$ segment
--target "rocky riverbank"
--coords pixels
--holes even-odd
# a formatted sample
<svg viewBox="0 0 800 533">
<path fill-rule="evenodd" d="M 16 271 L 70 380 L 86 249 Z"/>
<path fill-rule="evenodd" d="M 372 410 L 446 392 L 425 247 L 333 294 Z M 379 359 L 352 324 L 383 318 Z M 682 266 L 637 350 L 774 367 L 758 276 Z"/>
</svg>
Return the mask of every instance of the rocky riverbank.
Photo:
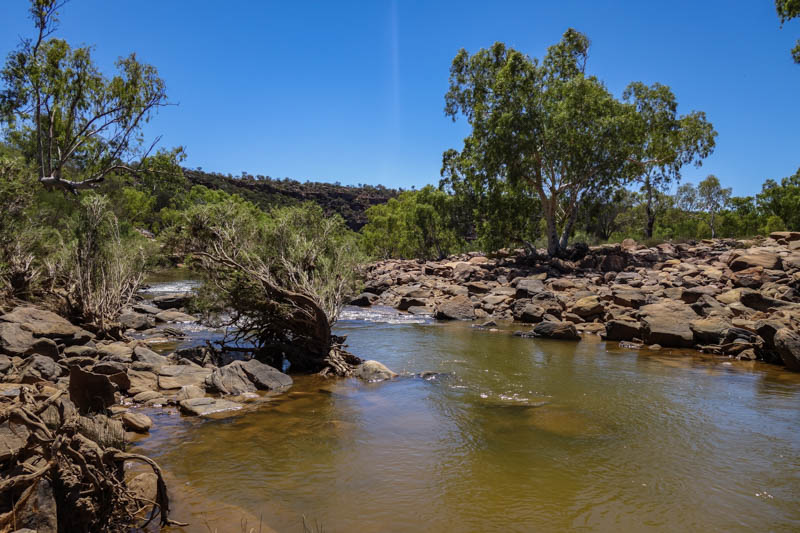
<svg viewBox="0 0 800 533">
<path fill-rule="evenodd" d="M 28 527 L 41 532 L 59 530 L 65 521 L 64 508 L 78 505 L 72 496 L 58 492 L 77 467 L 66 464 L 73 460 L 91 474 L 83 473 L 83 482 L 71 481 L 79 493 L 92 494 L 97 501 L 84 500 L 85 513 L 70 523 L 79 529 L 102 523 L 110 516 L 122 523 L 147 514 L 155 501 L 165 509 L 168 505 L 159 471 L 128 477 L 128 490 L 120 490 L 125 461 L 144 460 L 122 452 L 135 433 L 148 433 L 153 421 L 140 408 L 175 406 L 185 416 L 222 416 L 258 405 L 288 390 L 294 382 L 289 375 L 254 359 L 223 359 L 219 353 L 204 346 L 178 349 L 165 354 L 150 348 L 181 345 L 188 326 L 199 320 L 186 312 L 192 292 L 165 294 L 139 301 L 119 317 L 128 341 L 99 340 L 93 333 L 42 307 L 21 303 L 0 308 L 0 476 L 5 480 L 20 476 L 18 481 L 0 484 L 0 532 L 13 518 L 14 528 Z M 390 379 L 396 375 L 376 361 L 367 361 L 355 370 L 357 376 L 367 380 Z M 119 470 L 103 471 L 102 462 L 119 463 Z M 87 452 L 98 464 L 85 465 Z M 86 487 L 88 475 L 100 480 Z M 41 469 L 34 479 L 30 469 Z"/>
<path fill-rule="evenodd" d="M 357 306 L 386 305 L 411 314 L 429 314 L 440 320 L 477 320 L 490 325 L 492 320 L 511 320 L 532 326 L 518 334 L 577 341 L 584 334 L 597 334 L 609 341 L 625 342 L 627 346 L 694 348 L 706 352 L 750 360 L 764 360 L 800 372 L 800 232 L 777 232 L 757 241 L 707 240 L 690 244 L 662 244 L 648 248 L 629 239 L 622 243 L 577 250 L 569 259 L 529 258 L 520 251 L 503 251 L 490 256 L 475 253 L 451 257 L 443 261 L 387 260 L 369 265 L 364 292 L 351 302 Z"/>
</svg>

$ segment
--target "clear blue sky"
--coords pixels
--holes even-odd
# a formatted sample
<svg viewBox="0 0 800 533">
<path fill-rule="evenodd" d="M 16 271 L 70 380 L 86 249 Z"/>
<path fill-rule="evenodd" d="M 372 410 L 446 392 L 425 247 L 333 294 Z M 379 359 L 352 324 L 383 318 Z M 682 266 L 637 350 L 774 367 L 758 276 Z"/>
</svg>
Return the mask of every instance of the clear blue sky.
<svg viewBox="0 0 800 533">
<path fill-rule="evenodd" d="M 497 2 L 464 0 L 456 2 L 387 0 L 297 2 L 174 0 L 71 0 L 63 10 L 59 35 L 73 44 L 95 44 L 95 58 L 107 73 L 116 58 L 135 50 L 140 59 L 157 66 L 177 107 L 165 108 L 148 127 L 148 135 L 163 134 L 164 146 L 184 145 L 188 154 L 187 166 L 237 175 L 242 171 L 278 177 L 409 187 L 438 182 L 442 151 L 460 146 L 467 131 L 464 121 L 453 124 L 443 113 L 449 64 L 460 47 L 472 52 L 500 40 L 537 58 L 571 26 L 587 33 L 592 41 L 589 68 L 618 96 L 629 81 L 660 82 L 673 87 L 683 111 L 704 110 L 719 132 L 716 151 L 700 169 L 686 169 L 685 178 L 695 182 L 712 172 L 739 195 L 756 193 L 764 179 L 785 177 L 800 167 L 800 66 L 793 64 L 788 51 L 800 34 L 800 21 L 791 21 L 781 31 L 772 0 L 636 2 L 586 0 Z M 3 55 L 17 45 L 19 37 L 33 34 L 25 0 L 0 1 L 0 51 Z"/>
</svg>

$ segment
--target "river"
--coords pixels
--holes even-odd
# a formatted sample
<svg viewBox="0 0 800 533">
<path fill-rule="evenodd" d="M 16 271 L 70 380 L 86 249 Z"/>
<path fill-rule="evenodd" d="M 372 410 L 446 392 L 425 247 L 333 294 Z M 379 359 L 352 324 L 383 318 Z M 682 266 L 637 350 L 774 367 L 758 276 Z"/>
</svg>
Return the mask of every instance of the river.
<svg viewBox="0 0 800 533">
<path fill-rule="evenodd" d="M 394 315 L 350 310 L 335 328 L 359 357 L 378 360 L 407 376 L 379 384 L 298 376 L 292 391 L 249 413 L 217 420 L 191 419 L 171 412 L 149 411 L 156 424 L 150 436 L 135 443 L 134 450 L 154 457 L 168 473 L 175 501 L 174 517 L 193 524 L 177 531 L 243 531 L 240 521 L 257 531 L 297 532 L 308 531 L 343 532 L 634 531 L 799 531 L 800 523 L 800 376 L 772 366 L 670 351 L 647 352 L 630 350 L 591 337 L 578 343 L 512 337 L 509 326 L 498 331 L 477 330 L 466 323 L 416 323 Z M 438 373 L 424 378 L 412 375 L 427 371 Z"/>
</svg>

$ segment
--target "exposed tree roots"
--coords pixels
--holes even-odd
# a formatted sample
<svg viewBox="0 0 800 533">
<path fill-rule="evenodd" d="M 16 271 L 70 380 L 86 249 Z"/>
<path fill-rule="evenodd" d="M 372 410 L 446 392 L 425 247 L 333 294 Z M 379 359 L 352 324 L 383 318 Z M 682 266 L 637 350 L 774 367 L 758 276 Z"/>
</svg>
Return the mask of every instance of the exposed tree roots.
<svg viewBox="0 0 800 533">
<path fill-rule="evenodd" d="M 79 432 L 79 415 L 66 409 L 60 398 L 65 392 L 60 391 L 47 398 L 24 386 L 18 398 L 0 400 L 0 425 L 5 427 L 9 436 L 17 438 L 18 446 L 9 445 L 0 465 L 0 531 L 14 531 L 34 514 L 39 522 L 48 521 L 47 512 L 51 513 L 50 524 L 57 523 L 57 529 L 64 532 L 121 531 L 149 523 L 158 515 L 162 526 L 178 524 L 169 519 L 169 500 L 162 472 L 156 463 L 145 456 L 127 453 L 113 447 L 103 447 Z M 124 481 L 124 465 L 128 460 L 147 464 L 156 476 L 156 495 L 154 502 L 130 490 Z M 57 410 L 58 416 L 54 418 L 52 410 Z"/>
</svg>

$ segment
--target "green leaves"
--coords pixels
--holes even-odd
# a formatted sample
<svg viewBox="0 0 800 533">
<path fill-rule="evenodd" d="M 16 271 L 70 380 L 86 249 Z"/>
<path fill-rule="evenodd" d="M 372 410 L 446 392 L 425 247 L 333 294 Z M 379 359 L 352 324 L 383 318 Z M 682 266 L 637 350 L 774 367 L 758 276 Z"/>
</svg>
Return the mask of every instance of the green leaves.
<svg viewBox="0 0 800 533">
<path fill-rule="evenodd" d="M 782 26 L 786 22 L 796 18 L 800 17 L 800 0 L 775 0 L 776 10 Z M 791 51 L 792 56 L 795 63 L 800 64 L 800 39 L 798 39 L 795 46 Z"/>
</svg>

